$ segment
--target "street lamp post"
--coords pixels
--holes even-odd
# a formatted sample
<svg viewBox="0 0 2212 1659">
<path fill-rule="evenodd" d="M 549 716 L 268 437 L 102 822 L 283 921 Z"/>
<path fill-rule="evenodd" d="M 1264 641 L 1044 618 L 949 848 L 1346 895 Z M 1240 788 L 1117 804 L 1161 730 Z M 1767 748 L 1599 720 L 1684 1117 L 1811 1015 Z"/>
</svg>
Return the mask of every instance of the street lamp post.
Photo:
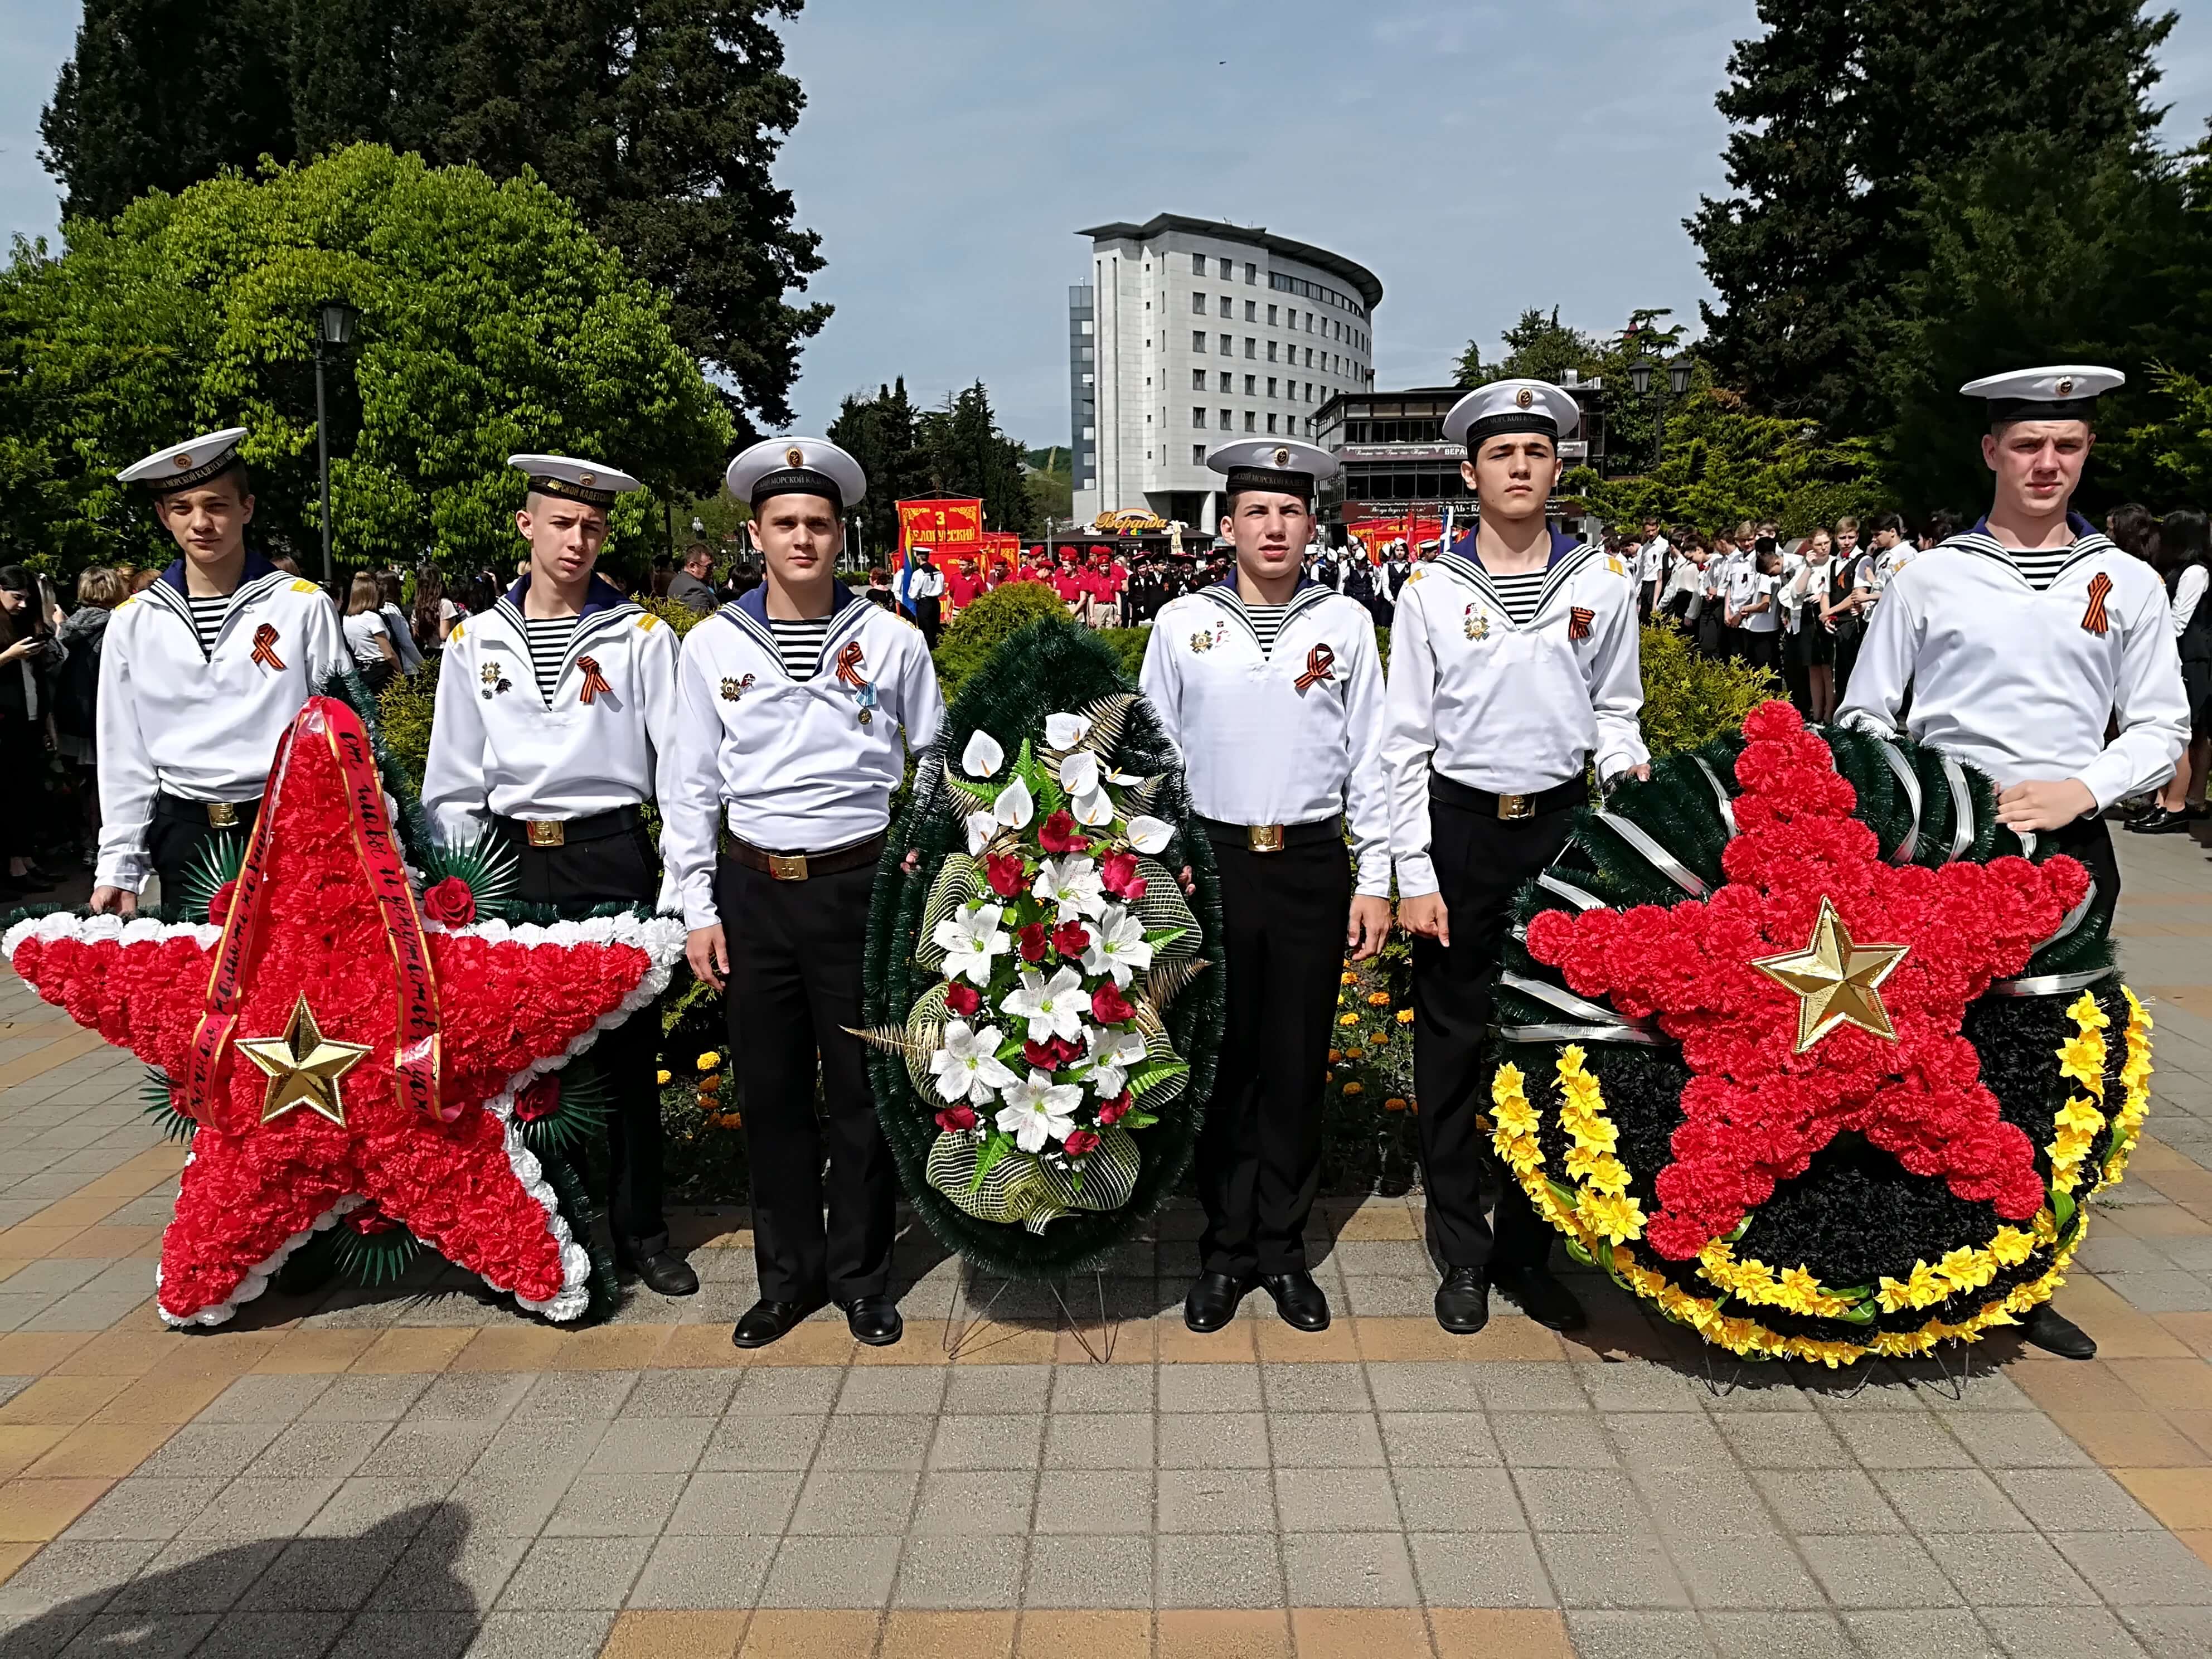
<svg viewBox="0 0 2212 1659">
<path fill-rule="evenodd" d="M 1666 365 L 1668 391 L 1674 399 L 1686 393 L 1692 373 L 1687 358 L 1678 358 Z M 1654 369 L 1648 358 L 1633 364 L 1628 371 L 1632 386 L 1639 400 L 1651 392 Z M 1657 414 L 1655 422 L 1655 449 L 1653 465 L 1655 471 L 1663 461 L 1665 411 L 1669 399 L 1664 392 L 1657 398 Z"/>
<path fill-rule="evenodd" d="M 335 595 L 326 395 L 325 369 L 326 357 L 351 345 L 359 314 L 354 307 L 341 301 L 330 301 L 319 307 L 313 354 L 316 390 L 320 512 L 324 586 Z"/>
</svg>

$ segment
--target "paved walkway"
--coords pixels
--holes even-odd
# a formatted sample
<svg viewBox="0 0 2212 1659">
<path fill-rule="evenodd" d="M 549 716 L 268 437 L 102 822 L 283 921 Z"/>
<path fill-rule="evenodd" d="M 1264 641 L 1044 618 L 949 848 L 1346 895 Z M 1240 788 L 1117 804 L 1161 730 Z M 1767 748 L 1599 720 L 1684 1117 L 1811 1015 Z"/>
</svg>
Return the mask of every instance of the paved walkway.
<svg viewBox="0 0 2212 1659">
<path fill-rule="evenodd" d="M 2212 869 L 2187 840 L 2124 838 L 2129 975 L 2157 1018 L 2155 1102 L 2148 1137 L 2058 1301 L 2104 1344 L 2099 1362 L 2074 1365 L 1988 1342 L 1956 1399 L 1925 1369 L 1881 1367 L 1863 1389 L 1780 1367 L 1716 1391 L 1697 1348 L 1599 1282 L 1583 1284 L 1594 1329 L 1566 1342 L 1506 1311 L 1477 1340 L 1449 1340 L 1432 1324 L 1417 1211 L 1400 1200 L 1328 1206 L 1320 1273 L 1340 1315 L 1330 1333 L 1304 1338 L 1275 1322 L 1263 1297 L 1226 1333 L 1199 1339 L 1178 1318 L 1196 1218 L 1170 1212 L 1104 1283 L 1115 1344 L 1103 1365 L 1038 1303 L 1006 1296 L 971 1326 L 979 1297 L 919 1229 L 902 1241 L 908 1335 L 895 1350 L 859 1350 L 830 1319 L 746 1361 L 726 1335 L 754 1288 L 742 1212 L 685 1216 L 705 1289 L 687 1303 L 638 1295 L 611 1326 L 567 1333 L 522 1322 L 453 1279 L 301 1302 L 270 1296 L 213 1335 L 165 1333 L 151 1307 L 152 1266 L 181 1151 L 158 1141 L 140 1113 L 139 1067 L 6 980 L 0 1003 L 0 1652 L 15 1655 L 566 1656 L 2205 1656 L 2212 1648 Z"/>
</svg>

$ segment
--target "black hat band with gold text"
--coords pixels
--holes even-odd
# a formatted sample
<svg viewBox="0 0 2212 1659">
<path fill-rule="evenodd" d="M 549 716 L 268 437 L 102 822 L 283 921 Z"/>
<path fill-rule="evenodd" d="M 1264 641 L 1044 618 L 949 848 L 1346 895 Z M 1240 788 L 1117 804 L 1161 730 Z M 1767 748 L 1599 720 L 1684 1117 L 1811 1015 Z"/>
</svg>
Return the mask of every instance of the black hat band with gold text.
<svg viewBox="0 0 2212 1659">
<path fill-rule="evenodd" d="M 2055 400 L 2039 400 L 2014 398 L 1999 398 L 1989 399 L 1989 417 L 1992 424 L 2041 420 L 2092 420 L 2097 402 L 2095 395 Z"/>
<path fill-rule="evenodd" d="M 602 508 L 610 508 L 616 501 L 617 491 L 591 488 L 571 481 L 546 476 L 531 475 L 526 481 L 530 492 L 568 500 Z"/>
<path fill-rule="evenodd" d="M 1310 501 L 1315 494 L 1316 480 L 1308 473 L 1252 467 L 1233 467 L 1227 471 L 1224 494 L 1231 496 L 1247 490 L 1293 495 Z"/>
<path fill-rule="evenodd" d="M 1558 440 L 1557 421 L 1540 409 L 1515 409 L 1480 417 L 1469 425 L 1465 438 L 1470 452 L 1490 437 L 1509 434 L 1534 433 Z"/>
<path fill-rule="evenodd" d="M 842 511 L 842 493 L 835 481 L 825 473 L 802 466 L 790 466 L 765 474 L 753 484 L 750 501 L 757 509 L 764 500 L 786 494 L 817 496 L 828 500 L 841 515 Z"/>
<path fill-rule="evenodd" d="M 182 469 L 165 476 L 150 477 L 137 481 L 153 495 L 159 497 L 208 482 L 235 467 L 243 466 L 243 458 L 234 447 L 212 460 Z"/>
</svg>

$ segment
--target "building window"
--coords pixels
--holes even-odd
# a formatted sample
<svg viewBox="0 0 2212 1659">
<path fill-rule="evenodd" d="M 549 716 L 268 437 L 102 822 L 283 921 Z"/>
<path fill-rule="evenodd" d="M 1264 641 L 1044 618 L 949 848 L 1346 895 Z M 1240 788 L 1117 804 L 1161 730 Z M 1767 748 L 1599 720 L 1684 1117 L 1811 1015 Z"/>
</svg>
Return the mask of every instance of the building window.
<svg viewBox="0 0 2212 1659">
<path fill-rule="evenodd" d="M 1254 337 L 1246 337 L 1244 343 L 1244 355 L 1247 360 L 1256 360 L 1256 350 L 1257 342 Z"/>
<path fill-rule="evenodd" d="M 1305 348 L 1304 352 L 1304 367 L 1314 367 L 1314 348 Z"/>
<path fill-rule="evenodd" d="M 1248 410 L 1243 413 L 1243 429 L 1248 433 L 1256 432 L 1256 416 L 1255 411 Z"/>
<path fill-rule="evenodd" d="M 1271 412 L 1267 416 L 1267 432 L 1271 434 L 1276 434 L 1278 429 L 1278 417 L 1276 414 Z"/>
<path fill-rule="evenodd" d="M 1219 315 L 1225 319 L 1232 315 L 1232 302 L 1230 295 L 1221 295 L 1218 300 Z"/>
<path fill-rule="evenodd" d="M 1086 477 L 1084 481 L 1082 488 L 1086 490 L 1095 489 L 1097 486 L 1096 477 Z M 1151 458 L 1151 453 L 1148 450 L 1146 458 L 1149 461 Z"/>
<path fill-rule="evenodd" d="M 1206 295 L 1201 291 L 1194 291 L 1192 296 L 1194 314 L 1205 315 L 1207 310 Z"/>
<path fill-rule="evenodd" d="M 1085 336 L 1092 336 L 1095 331 L 1095 325 L 1092 319 L 1084 319 L 1080 326 L 1080 332 Z"/>
<path fill-rule="evenodd" d="M 1192 412 L 1192 425 L 1194 429 L 1204 429 L 1206 425 L 1206 409 L 1202 406 L 1194 406 Z"/>
<path fill-rule="evenodd" d="M 1267 344 L 1267 361 L 1273 362 L 1278 361 L 1278 343 L 1271 339 Z"/>
<path fill-rule="evenodd" d="M 1095 360 L 1095 349 L 1088 344 L 1080 348 L 1079 361 L 1088 362 Z"/>
<path fill-rule="evenodd" d="M 1202 466 L 1206 464 L 1206 446 L 1202 444 L 1194 444 L 1192 447 L 1192 464 L 1195 466 Z"/>
<path fill-rule="evenodd" d="M 1255 396 L 1256 377 L 1253 375 L 1245 375 L 1244 380 L 1244 394 L 1248 397 Z"/>
<path fill-rule="evenodd" d="M 1091 373 L 1085 373 L 1081 377 L 1081 383 L 1085 386 L 1092 386 L 1095 381 L 1095 374 Z"/>
<path fill-rule="evenodd" d="M 1087 441 L 1095 440 L 1096 434 L 1095 427 L 1087 426 L 1083 428 L 1083 437 Z"/>
<path fill-rule="evenodd" d="M 1255 263 L 1248 262 L 1245 266 L 1245 281 L 1248 285 L 1255 284 L 1257 276 L 1257 267 Z"/>
<path fill-rule="evenodd" d="M 1233 276 L 1233 261 L 1226 258 L 1219 259 L 1219 277 L 1224 280 L 1231 280 Z"/>
<path fill-rule="evenodd" d="M 1223 333 L 1218 336 L 1218 349 L 1219 355 L 1228 356 L 1232 354 L 1232 342 L 1231 334 Z"/>
<path fill-rule="evenodd" d="M 1219 428 L 1224 431 L 1233 429 L 1234 421 L 1234 413 L 1231 410 L 1223 409 L 1219 410 Z"/>
<path fill-rule="evenodd" d="M 1192 336 L 1193 343 L 1192 350 L 1197 354 L 1204 354 L 1206 349 L 1207 334 L 1203 331 L 1194 331 Z"/>
<path fill-rule="evenodd" d="M 1249 323 L 1256 321 L 1257 302 L 1247 300 L 1244 303 L 1244 320 Z"/>
<path fill-rule="evenodd" d="M 1231 390 L 1231 374 L 1224 370 L 1218 374 L 1218 390 L 1225 394 Z"/>
<path fill-rule="evenodd" d="M 1202 368 L 1192 370 L 1193 389 L 1201 391 L 1206 390 L 1206 372 Z"/>
<path fill-rule="evenodd" d="M 1277 377 L 1269 377 L 1267 382 L 1267 397 L 1271 399 L 1276 398 L 1279 395 L 1279 381 Z"/>
<path fill-rule="evenodd" d="M 1202 276 L 1206 275 L 1206 258 L 1202 253 L 1193 253 L 1192 258 L 1192 269 L 1193 274 Z"/>
</svg>

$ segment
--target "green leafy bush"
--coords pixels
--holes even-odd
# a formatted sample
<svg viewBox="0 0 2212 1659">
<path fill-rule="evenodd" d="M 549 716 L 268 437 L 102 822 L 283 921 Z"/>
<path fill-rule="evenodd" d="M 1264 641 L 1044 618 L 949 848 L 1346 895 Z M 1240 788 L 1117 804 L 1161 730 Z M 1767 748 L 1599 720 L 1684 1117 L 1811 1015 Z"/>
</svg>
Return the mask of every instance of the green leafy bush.
<svg viewBox="0 0 2212 1659">
<path fill-rule="evenodd" d="M 1152 629 L 1150 623 L 1140 626 L 1102 629 L 1097 637 L 1113 651 L 1121 665 L 1122 672 L 1133 686 L 1139 680 Z"/>
<path fill-rule="evenodd" d="M 1698 747 L 1719 735 L 1737 730 L 1747 712 L 1762 702 L 1785 695 L 1781 679 L 1771 672 L 1738 662 L 1706 658 L 1696 652 L 1685 635 L 1666 627 L 1647 626 L 1642 630 L 1641 662 L 1644 698 L 1641 718 L 1643 735 L 1654 757 Z"/>
<path fill-rule="evenodd" d="M 415 793 L 419 796 L 426 768 L 442 653 L 428 653 L 416 673 L 396 677 L 377 697 L 377 709 L 384 745 L 391 760 L 400 769 Z"/>
<path fill-rule="evenodd" d="M 943 693 L 948 703 L 1004 641 L 1030 625 L 1045 619 L 1066 620 L 1067 611 L 1050 588 L 1037 582 L 1010 582 L 983 594 L 965 608 L 942 634 L 934 655 Z"/>
</svg>

